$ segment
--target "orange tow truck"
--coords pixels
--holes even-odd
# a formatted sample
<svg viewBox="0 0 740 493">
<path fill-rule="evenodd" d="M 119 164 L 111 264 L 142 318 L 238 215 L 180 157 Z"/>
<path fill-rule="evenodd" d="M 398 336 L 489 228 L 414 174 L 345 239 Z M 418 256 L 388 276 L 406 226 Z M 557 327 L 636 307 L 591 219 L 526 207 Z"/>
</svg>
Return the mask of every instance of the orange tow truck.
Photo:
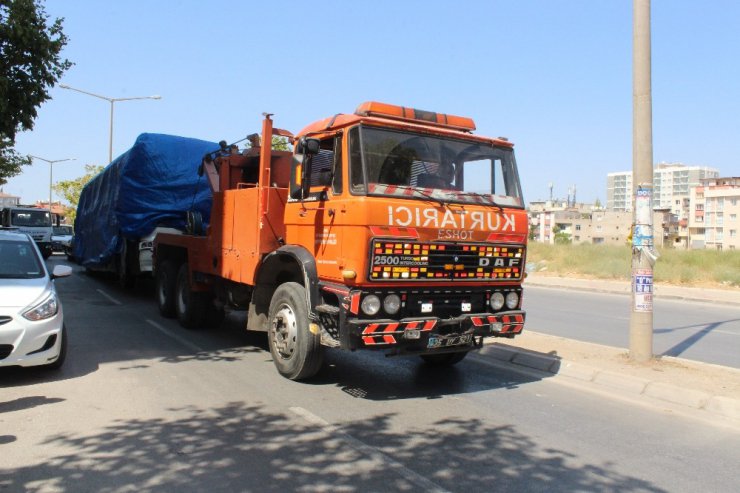
<svg viewBox="0 0 740 493">
<path fill-rule="evenodd" d="M 383 350 L 389 355 L 417 355 L 430 365 L 452 365 L 462 360 L 470 350 L 481 347 L 486 337 L 513 337 L 522 331 L 526 314 L 521 309 L 528 225 L 512 143 L 506 139 L 476 136 L 473 119 L 375 102 L 365 102 L 352 114 L 339 114 L 311 124 L 295 135 L 274 127 L 270 114 L 264 117 L 261 134 L 248 137 L 253 145 L 245 150 L 223 144 L 221 150 L 205 156 L 199 170 L 213 189 L 213 206 L 208 224 L 195 214 L 190 214 L 187 234 L 158 233 L 154 243 L 157 304 L 162 315 L 177 318 L 182 326 L 193 328 L 216 322 L 228 308 L 248 311 L 246 330 L 267 332 L 270 350 L 278 371 L 288 379 L 308 379 L 321 368 L 324 348 Z M 275 137 L 287 138 L 294 146 L 294 152 L 271 149 Z"/>
</svg>

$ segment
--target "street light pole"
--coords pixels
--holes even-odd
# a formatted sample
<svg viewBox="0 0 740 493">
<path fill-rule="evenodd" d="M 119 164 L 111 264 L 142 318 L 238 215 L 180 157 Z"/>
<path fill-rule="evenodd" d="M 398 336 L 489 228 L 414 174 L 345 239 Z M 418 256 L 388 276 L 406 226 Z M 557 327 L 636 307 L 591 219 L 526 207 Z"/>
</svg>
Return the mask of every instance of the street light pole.
<svg viewBox="0 0 740 493">
<path fill-rule="evenodd" d="M 161 96 L 157 95 L 120 98 L 112 98 L 87 91 L 71 87 L 64 84 L 59 84 L 60 88 L 66 89 L 78 92 L 100 99 L 110 102 L 110 119 L 109 142 L 109 158 L 108 163 L 112 162 L 113 142 L 113 128 L 114 106 L 114 102 L 136 100 L 152 99 L 157 100 L 161 99 Z"/>
<path fill-rule="evenodd" d="M 67 161 L 76 160 L 76 158 L 70 158 L 55 160 L 50 160 L 43 158 L 37 156 L 29 155 L 29 157 L 49 163 L 50 174 L 49 189 L 49 207 L 50 221 L 52 218 L 52 203 L 53 171 L 53 164 Z"/>
</svg>

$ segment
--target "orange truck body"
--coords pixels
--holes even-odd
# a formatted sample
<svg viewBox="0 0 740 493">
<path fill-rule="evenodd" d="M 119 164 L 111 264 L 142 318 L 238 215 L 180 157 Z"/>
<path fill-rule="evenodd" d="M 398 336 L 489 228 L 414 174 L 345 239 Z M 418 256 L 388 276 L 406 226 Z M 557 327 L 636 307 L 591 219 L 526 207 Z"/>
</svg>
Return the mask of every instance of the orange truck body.
<svg viewBox="0 0 740 493">
<path fill-rule="evenodd" d="M 155 240 L 155 273 L 160 311 L 188 326 L 208 323 L 205 311 L 229 308 L 248 310 L 247 329 L 266 331 L 279 369 L 288 378 L 308 378 L 319 369 L 318 346 L 333 346 L 348 350 L 379 349 L 391 354 L 418 354 L 432 364 L 455 363 L 487 337 L 513 337 L 523 329 L 525 315 L 521 308 L 528 224 L 511 145 L 506 139 L 477 136 L 471 119 L 372 102 L 361 105 L 354 114 L 339 115 L 311 124 L 296 135 L 274 128 L 269 114 L 262 123 L 261 143 L 269 143 L 278 135 L 295 143 L 296 153 L 255 146 L 247 150 L 227 149 L 204 160 L 203 171 L 213 188 L 213 205 L 208 228 L 183 234 L 159 234 Z M 435 172 L 441 175 L 442 159 L 428 160 L 447 153 L 456 185 L 428 186 L 422 182 Z M 274 299 L 289 282 L 305 300 L 305 307 Z M 299 357 L 309 359 L 287 370 L 294 350 L 302 351 L 302 339 L 313 339 L 313 349 Z M 312 139 L 321 148 L 311 156 L 306 139 Z M 488 163 L 498 163 L 500 171 L 487 171 Z"/>
</svg>

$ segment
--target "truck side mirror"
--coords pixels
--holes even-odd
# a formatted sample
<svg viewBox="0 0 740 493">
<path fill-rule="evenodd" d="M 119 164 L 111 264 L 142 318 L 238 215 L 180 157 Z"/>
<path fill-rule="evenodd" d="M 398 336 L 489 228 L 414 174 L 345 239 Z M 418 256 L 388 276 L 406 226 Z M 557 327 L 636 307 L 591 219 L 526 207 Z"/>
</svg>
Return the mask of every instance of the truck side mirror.
<svg viewBox="0 0 740 493">
<path fill-rule="evenodd" d="M 299 141 L 297 145 L 296 153 L 310 155 L 315 155 L 319 153 L 320 147 L 320 140 L 313 138 L 302 137 Z"/>
<path fill-rule="evenodd" d="M 296 169 L 296 181 L 298 188 L 291 190 L 291 197 L 297 199 L 306 199 L 309 194 L 312 164 L 313 156 L 319 153 L 320 147 L 320 142 L 318 139 L 303 137 L 297 143 L 294 157 L 298 163 L 298 169 Z"/>
</svg>

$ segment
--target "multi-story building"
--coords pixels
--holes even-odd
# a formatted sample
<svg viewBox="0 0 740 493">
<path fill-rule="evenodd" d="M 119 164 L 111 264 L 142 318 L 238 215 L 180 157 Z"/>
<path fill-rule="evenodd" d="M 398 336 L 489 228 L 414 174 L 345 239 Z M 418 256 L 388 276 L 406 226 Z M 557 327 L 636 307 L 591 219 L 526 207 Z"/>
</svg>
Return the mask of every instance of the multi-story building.
<svg viewBox="0 0 740 493">
<path fill-rule="evenodd" d="M 702 180 L 701 186 L 692 188 L 690 194 L 690 214 L 688 220 L 688 239 L 690 248 L 703 248 L 724 250 L 740 249 L 740 177 L 730 177 L 726 178 L 711 178 Z"/>
<path fill-rule="evenodd" d="M 653 176 L 653 209 L 668 209 L 680 218 L 688 218 L 688 204 L 689 192 L 692 186 L 698 186 L 702 179 L 719 177 L 719 170 L 704 166 L 688 166 L 677 163 L 660 163 L 654 167 Z M 632 210 L 632 189 L 633 183 L 631 171 L 610 173 L 607 176 L 607 210 L 628 212 Z"/>
<path fill-rule="evenodd" d="M 0 209 L 7 207 L 14 207 L 19 205 L 20 197 L 15 196 L 3 193 L 0 189 Z"/>
</svg>

